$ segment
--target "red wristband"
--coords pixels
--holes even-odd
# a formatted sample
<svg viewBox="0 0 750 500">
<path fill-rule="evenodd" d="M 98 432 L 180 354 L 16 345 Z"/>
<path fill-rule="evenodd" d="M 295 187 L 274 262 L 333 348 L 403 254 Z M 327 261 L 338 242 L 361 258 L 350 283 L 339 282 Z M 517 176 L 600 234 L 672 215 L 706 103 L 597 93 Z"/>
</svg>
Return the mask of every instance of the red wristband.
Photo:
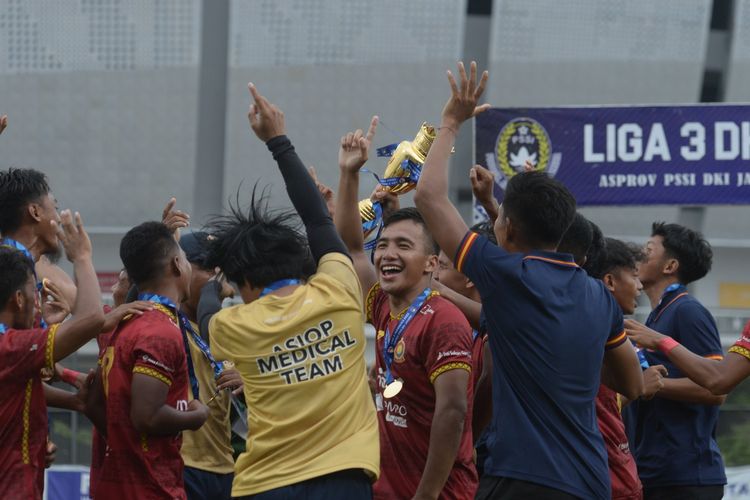
<svg viewBox="0 0 750 500">
<path fill-rule="evenodd" d="M 61 380 L 71 385 L 76 385 L 78 380 L 78 376 L 82 373 L 77 371 L 65 368 L 64 368 L 61 375 Z"/>
<path fill-rule="evenodd" d="M 659 341 L 657 348 L 664 354 L 667 355 L 676 347 L 680 345 L 680 343 L 670 337 L 666 337 Z"/>
</svg>

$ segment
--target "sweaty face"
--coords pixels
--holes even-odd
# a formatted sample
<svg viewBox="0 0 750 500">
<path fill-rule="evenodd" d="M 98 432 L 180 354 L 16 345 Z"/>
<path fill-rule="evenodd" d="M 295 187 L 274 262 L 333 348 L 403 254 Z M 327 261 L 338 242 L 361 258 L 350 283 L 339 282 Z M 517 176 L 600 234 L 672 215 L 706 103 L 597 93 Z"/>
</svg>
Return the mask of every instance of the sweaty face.
<svg viewBox="0 0 750 500">
<path fill-rule="evenodd" d="M 57 206 L 57 201 L 51 193 L 42 197 L 39 204 L 40 209 L 39 212 L 40 219 L 39 224 L 39 235 L 41 240 L 44 244 L 43 253 L 54 255 L 60 252 L 60 244 L 55 227 L 51 223 L 53 220 L 60 224 L 60 219 Z"/>
<path fill-rule="evenodd" d="M 663 245 L 663 238 L 660 236 L 652 236 L 645 245 L 644 250 L 644 258 L 639 267 L 639 277 L 644 286 L 647 287 L 654 283 L 663 276 L 663 270 L 668 258 L 666 251 Z"/>
<path fill-rule="evenodd" d="M 403 220 L 391 224 L 383 230 L 375 249 L 374 259 L 377 275 L 382 289 L 387 293 L 397 296 L 408 294 L 421 285 L 422 281 L 436 269 L 436 256 L 427 250 L 426 236 L 422 226 L 412 220 Z"/>
<path fill-rule="evenodd" d="M 612 285 L 610 290 L 623 311 L 624 314 L 629 315 L 634 313 L 637 306 L 637 298 L 640 294 L 643 287 L 639 279 L 639 274 L 637 269 L 620 268 L 613 271 L 612 275 Z"/>
<path fill-rule="evenodd" d="M 451 289 L 463 295 L 467 295 L 468 290 L 466 285 L 468 281 L 466 276 L 456 270 L 453 264 L 444 252 L 441 250 L 438 260 L 438 266 L 436 271 L 433 275 L 434 278 L 441 283 Z"/>
</svg>

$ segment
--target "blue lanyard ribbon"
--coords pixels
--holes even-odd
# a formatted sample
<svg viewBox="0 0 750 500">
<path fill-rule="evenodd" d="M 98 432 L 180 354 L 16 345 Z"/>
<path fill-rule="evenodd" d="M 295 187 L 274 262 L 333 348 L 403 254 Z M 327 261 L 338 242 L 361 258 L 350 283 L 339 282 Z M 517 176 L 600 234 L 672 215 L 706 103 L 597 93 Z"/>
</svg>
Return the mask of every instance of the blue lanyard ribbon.
<svg viewBox="0 0 750 500">
<path fill-rule="evenodd" d="M 209 362 L 213 370 L 215 378 L 219 377 L 223 370 L 223 366 L 215 361 L 208 346 L 198 334 L 194 330 L 189 320 L 177 307 L 169 298 L 157 294 L 139 293 L 138 300 L 154 302 L 162 305 L 166 307 L 174 313 L 178 319 L 180 329 L 182 334 L 187 361 L 190 384 L 194 399 L 199 399 L 199 387 L 189 346 L 188 336 L 189 334 L 200 350 Z"/>
<path fill-rule="evenodd" d="M 383 348 L 383 357 L 386 368 L 386 383 L 389 384 L 394 381 L 391 371 L 396 346 L 403 336 L 406 329 L 431 294 L 431 290 L 429 287 L 424 289 L 422 293 L 414 300 L 396 326 L 392 335 L 389 327 L 386 327 Z"/>
<path fill-rule="evenodd" d="M 31 263 L 32 271 L 36 285 L 36 288 L 39 295 L 40 304 L 39 305 L 41 309 L 41 293 L 43 288 L 43 284 L 38 278 L 35 268 L 35 264 L 34 257 L 25 245 L 11 238 L 3 238 L 0 242 L 0 246 L 4 246 L 16 249 L 25 255 Z M 46 329 L 47 325 L 43 318 L 40 318 L 40 326 Z"/>
<path fill-rule="evenodd" d="M 373 201 L 373 210 L 375 214 L 375 218 L 371 221 L 362 222 L 363 232 L 367 233 L 373 230 L 377 230 L 375 237 L 365 242 L 364 247 L 365 251 L 372 251 L 375 247 L 382 230 L 383 215 L 382 204 L 378 201 Z"/>
<path fill-rule="evenodd" d="M 281 288 L 288 286 L 295 285 L 299 285 L 302 281 L 298 279 L 283 279 L 274 282 L 266 286 L 261 293 L 259 298 L 267 295 Z"/>
<path fill-rule="evenodd" d="M 7 329 L 5 325 L 5 324 L 0 323 L 0 335 L 5 334 Z"/>
</svg>

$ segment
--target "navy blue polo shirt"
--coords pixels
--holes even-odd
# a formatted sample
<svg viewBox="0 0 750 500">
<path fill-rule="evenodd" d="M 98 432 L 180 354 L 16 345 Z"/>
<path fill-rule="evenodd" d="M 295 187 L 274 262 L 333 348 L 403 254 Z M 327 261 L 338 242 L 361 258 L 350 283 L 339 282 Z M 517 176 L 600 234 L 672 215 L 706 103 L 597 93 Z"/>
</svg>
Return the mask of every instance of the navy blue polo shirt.
<svg viewBox="0 0 750 500">
<path fill-rule="evenodd" d="M 584 498 L 610 499 L 610 482 L 606 451 L 598 428 L 594 402 L 599 386 L 605 345 L 613 349 L 626 341 L 621 310 L 612 295 L 599 280 L 592 279 L 574 263 L 571 255 L 539 251 L 528 255 L 509 253 L 473 232 L 469 232 L 460 246 L 455 260 L 456 268 L 470 278 L 480 293 L 489 333 L 489 343 L 493 360 L 492 387 L 493 409 L 492 427 L 496 430 L 488 436 L 489 456 L 485 463 L 485 473 L 494 476 L 518 479 L 557 489 Z"/>
<path fill-rule="evenodd" d="M 719 406 L 685 403 L 662 398 L 658 394 L 650 401 L 639 400 L 625 408 L 625 415 L 628 421 L 629 440 L 637 463 L 639 475 L 644 486 L 651 487 L 686 485 L 720 485 L 726 483 L 723 461 L 715 437 L 719 411 Z M 722 350 L 716 324 L 709 311 L 686 291 L 685 287 L 680 285 L 666 292 L 659 304 L 651 313 L 646 323 L 648 327 L 673 338 L 695 354 L 709 358 L 722 359 Z M 650 365 L 662 364 L 668 369 L 668 378 L 684 378 L 684 374 L 661 353 L 643 350 Z"/>
</svg>

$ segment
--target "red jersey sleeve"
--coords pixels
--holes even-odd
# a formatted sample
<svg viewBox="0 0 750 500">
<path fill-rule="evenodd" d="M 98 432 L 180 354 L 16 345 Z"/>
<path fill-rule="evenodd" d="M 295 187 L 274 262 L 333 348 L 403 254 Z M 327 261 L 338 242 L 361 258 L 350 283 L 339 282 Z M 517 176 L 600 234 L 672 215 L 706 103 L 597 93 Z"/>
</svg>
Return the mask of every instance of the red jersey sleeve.
<svg viewBox="0 0 750 500">
<path fill-rule="evenodd" d="M 750 361 L 750 321 L 745 326 L 743 330 L 742 335 L 734 344 L 729 350 L 730 352 L 741 355 Z"/>
<path fill-rule="evenodd" d="M 387 295 L 382 290 L 378 282 L 376 282 L 368 292 L 365 305 L 366 309 L 365 314 L 367 322 L 371 324 L 377 329 L 381 329 L 385 328 L 387 322 L 390 314 L 388 307 Z"/>
<path fill-rule="evenodd" d="M 473 337 L 472 330 L 464 316 L 456 307 L 441 298 L 437 298 L 433 301 L 428 302 L 421 313 L 432 311 L 433 317 L 430 323 L 428 335 L 424 335 L 421 340 L 421 347 L 426 370 L 432 384 L 441 374 L 454 369 L 463 369 L 471 373 L 472 369 L 472 357 Z"/>
<path fill-rule="evenodd" d="M 179 332 L 164 332 L 164 328 L 172 328 L 168 326 L 156 324 L 149 327 L 147 332 L 139 336 L 133 347 L 134 362 L 133 367 L 133 373 L 139 373 L 153 377 L 170 386 L 174 380 L 178 369 L 183 369 L 183 363 L 186 355 L 183 341 Z"/>
<path fill-rule="evenodd" d="M 10 329 L 0 337 L 0 356 L 1 360 L 0 373 L 13 378 L 30 378 L 39 374 L 43 367 L 54 371 L 54 338 L 59 324 L 55 324 L 46 329 L 38 328 L 28 330 L 20 330 Z"/>
</svg>

